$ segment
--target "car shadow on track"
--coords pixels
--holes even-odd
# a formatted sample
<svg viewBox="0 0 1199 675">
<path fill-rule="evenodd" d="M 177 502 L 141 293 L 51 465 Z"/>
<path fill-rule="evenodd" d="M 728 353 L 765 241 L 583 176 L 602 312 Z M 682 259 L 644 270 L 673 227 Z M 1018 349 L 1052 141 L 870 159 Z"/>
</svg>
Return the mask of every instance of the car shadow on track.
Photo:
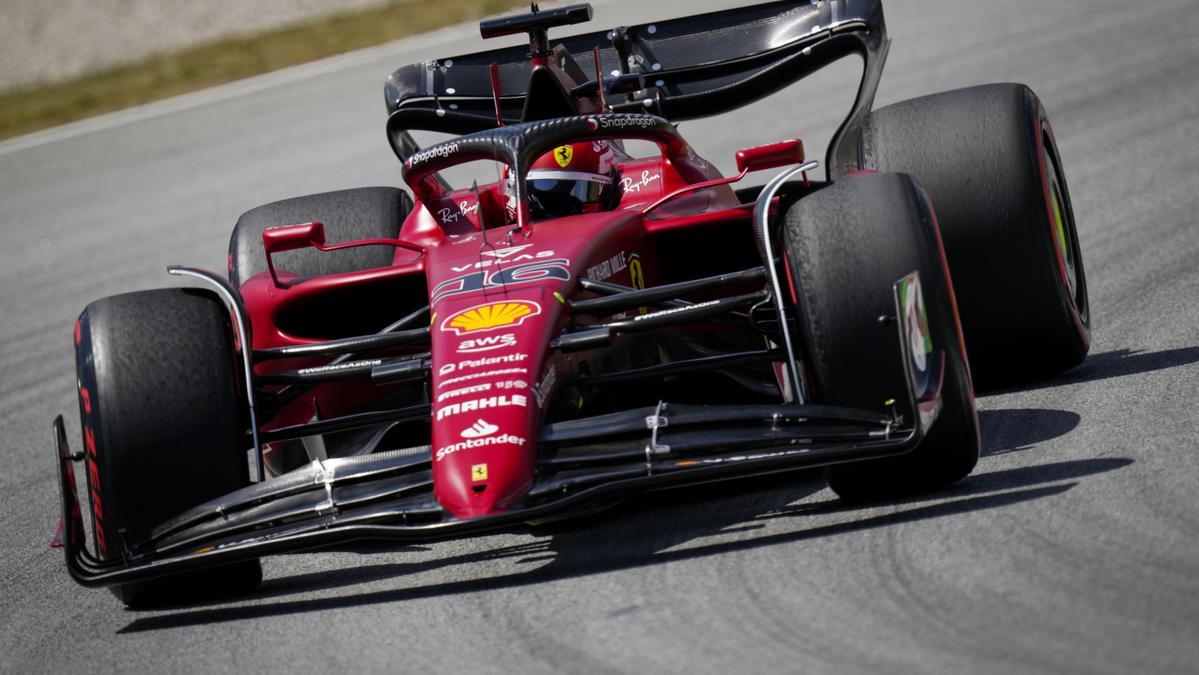
<svg viewBox="0 0 1199 675">
<path fill-rule="evenodd" d="M 1001 410 L 979 410 L 980 431 L 983 444 L 979 454 L 984 457 L 993 456 L 1028 450 L 1044 442 L 1066 435 L 1075 429 L 1081 421 L 1081 416 L 1074 412 L 1051 409 L 1001 409 Z"/>
<path fill-rule="evenodd" d="M 1141 374 L 1188 365 L 1199 362 L 1199 347 L 1186 347 L 1152 352 L 1124 349 L 1120 349 L 1089 355 L 1083 363 L 1056 376 L 1035 381 L 1008 384 L 978 392 L 980 397 L 985 396 L 1092 382 L 1112 378 Z"/>
<path fill-rule="evenodd" d="M 602 515 L 585 519 L 549 536 L 514 545 L 409 563 L 383 563 L 268 580 L 258 592 L 245 598 L 255 604 L 185 608 L 181 611 L 137 618 L 118 632 L 130 633 L 370 605 L 518 587 L 840 535 L 1007 506 L 1061 494 L 1075 487 L 1082 478 L 1126 467 L 1134 461 L 1123 457 L 1055 462 L 977 473 L 950 487 L 923 495 L 864 507 L 845 504 L 834 498 L 796 504 L 824 489 L 818 473 L 810 471 L 733 482 L 712 486 L 676 490 L 634 498 Z M 530 569 L 484 577 L 315 598 L 285 599 L 300 593 L 320 592 L 466 565 L 478 565 L 503 559 L 505 569 L 529 563 Z M 798 529 L 779 532 L 766 521 L 797 519 L 787 524 Z M 861 511 L 861 517 L 844 521 L 844 515 Z M 803 528 L 803 519 L 811 519 L 816 524 Z"/>
</svg>

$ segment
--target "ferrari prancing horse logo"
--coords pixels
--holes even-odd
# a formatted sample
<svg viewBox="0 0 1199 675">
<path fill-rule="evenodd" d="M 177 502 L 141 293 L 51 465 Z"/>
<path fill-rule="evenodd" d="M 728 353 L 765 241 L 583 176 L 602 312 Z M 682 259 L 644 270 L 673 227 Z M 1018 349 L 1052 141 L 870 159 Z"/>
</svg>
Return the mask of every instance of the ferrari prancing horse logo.
<svg viewBox="0 0 1199 675">
<path fill-rule="evenodd" d="M 555 160 L 560 167 L 565 168 L 569 166 L 573 158 L 573 147 L 569 146 L 559 146 L 554 151 L 554 156 Z"/>
</svg>

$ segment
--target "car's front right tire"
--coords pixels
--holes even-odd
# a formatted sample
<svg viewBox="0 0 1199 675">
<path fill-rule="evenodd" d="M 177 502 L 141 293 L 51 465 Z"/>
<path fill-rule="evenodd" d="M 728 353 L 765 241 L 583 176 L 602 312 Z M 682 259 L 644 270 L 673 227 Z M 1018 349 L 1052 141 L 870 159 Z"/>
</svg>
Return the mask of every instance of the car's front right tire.
<svg viewBox="0 0 1199 675">
<path fill-rule="evenodd" d="M 833 465 L 825 471 L 829 487 L 845 500 L 872 500 L 911 493 L 950 483 L 966 476 L 976 464 L 979 451 L 979 431 L 969 370 L 963 349 L 952 285 L 943 257 L 935 218 L 922 189 L 908 175 L 871 173 L 844 178 L 796 202 L 785 211 L 783 226 L 787 268 L 797 295 L 797 317 L 809 396 L 814 402 L 884 412 L 889 399 L 904 401 L 907 396 L 907 368 L 894 321 L 906 319 L 896 316 L 893 284 L 913 272 L 918 272 L 931 348 L 945 353 L 940 412 L 921 444 L 901 456 Z"/>
</svg>

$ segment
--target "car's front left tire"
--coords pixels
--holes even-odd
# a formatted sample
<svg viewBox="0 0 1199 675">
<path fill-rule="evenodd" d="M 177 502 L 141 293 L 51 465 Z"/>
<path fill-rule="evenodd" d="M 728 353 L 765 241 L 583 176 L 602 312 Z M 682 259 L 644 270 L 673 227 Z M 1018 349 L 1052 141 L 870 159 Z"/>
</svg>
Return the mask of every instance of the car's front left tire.
<svg viewBox="0 0 1199 675">
<path fill-rule="evenodd" d="M 234 362 L 235 352 L 228 310 L 212 293 L 194 289 L 162 289 L 112 296 L 89 304 L 80 317 L 76 332 L 76 357 L 80 407 L 94 543 L 101 560 L 123 560 L 135 555 L 150 536 L 152 528 L 187 509 L 249 484 L 248 444 Z M 112 587 L 113 592 L 129 606 L 156 605 L 251 589 L 262 580 L 258 559 L 197 572 Z"/>
</svg>

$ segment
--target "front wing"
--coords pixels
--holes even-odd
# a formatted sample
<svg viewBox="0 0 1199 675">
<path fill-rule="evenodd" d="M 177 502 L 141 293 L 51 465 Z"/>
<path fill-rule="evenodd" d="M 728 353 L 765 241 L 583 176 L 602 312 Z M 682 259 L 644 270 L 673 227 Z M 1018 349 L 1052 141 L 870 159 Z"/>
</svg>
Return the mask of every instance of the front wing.
<svg viewBox="0 0 1199 675">
<path fill-rule="evenodd" d="M 83 457 L 70 451 L 62 416 L 53 421 L 62 500 L 62 543 L 69 573 L 85 586 L 109 586 L 161 577 L 273 554 L 299 551 L 366 539 L 412 542 L 460 537 L 487 530 L 519 530 L 533 523 L 587 512 L 606 499 L 655 489 L 899 455 L 916 447 L 933 422 L 940 402 L 944 352 L 933 352 L 929 368 L 919 375 L 909 366 L 906 401 L 891 403 L 889 414 L 819 405 L 684 406 L 660 402 L 657 406 L 547 425 L 541 433 L 538 477 L 523 506 L 495 515 L 466 520 L 454 518 L 432 498 L 432 456 L 428 446 L 324 461 L 249 486 L 178 515 L 156 527 L 149 540 L 127 548 L 121 559 L 101 560 L 88 549 L 73 465 Z M 895 321 L 905 363 L 911 363 L 907 321 Z M 902 315 L 897 283 L 895 289 L 897 317 Z"/>
</svg>

